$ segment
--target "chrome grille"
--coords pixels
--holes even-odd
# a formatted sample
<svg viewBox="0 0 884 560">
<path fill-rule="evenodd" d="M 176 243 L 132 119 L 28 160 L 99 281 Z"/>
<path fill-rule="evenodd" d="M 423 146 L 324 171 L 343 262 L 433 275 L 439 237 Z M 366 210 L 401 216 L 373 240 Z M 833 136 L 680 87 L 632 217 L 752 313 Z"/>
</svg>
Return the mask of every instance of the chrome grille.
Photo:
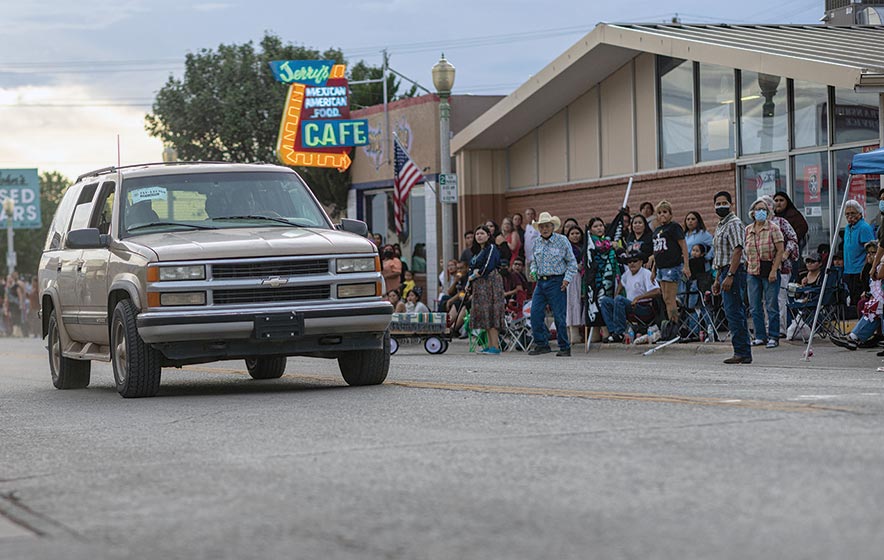
<svg viewBox="0 0 884 560">
<path fill-rule="evenodd" d="M 213 300 L 216 305 L 285 302 L 324 299 L 328 299 L 330 295 L 330 285 L 313 285 L 311 286 L 299 286 L 272 288 L 228 289 L 213 291 Z"/>
<path fill-rule="evenodd" d="M 308 260 L 272 261 L 245 263 L 220 263 L 212 265 L 212 274 L 214 279 L 234 279 L 278 277 L 286 277 L 306 275 L 327 274 L 329 270 L 329 259 L 310 259 Z"/>
</svg>

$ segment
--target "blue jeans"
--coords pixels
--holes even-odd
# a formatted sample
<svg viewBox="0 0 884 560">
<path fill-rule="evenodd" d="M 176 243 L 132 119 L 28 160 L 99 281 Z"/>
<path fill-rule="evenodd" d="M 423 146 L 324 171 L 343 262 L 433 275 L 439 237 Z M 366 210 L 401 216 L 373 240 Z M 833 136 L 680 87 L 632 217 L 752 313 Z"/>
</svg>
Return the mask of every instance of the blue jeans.
<svg viewBox="0 0 884 560">
<path fill-rule="evenodd" d="M 778 340 L 780 332 L 780 323 L 778 298 L 780 287 L 779 272 L 772 283 L 767 277 L 748 275 L 748 295 L 755 332 L 755 338 L 763 340 Z M 768 319 L 767 331 L 765 329 L 765 310 L 767 311 Z"/>
<path fill-rule="evenodd" d="M 533 293 L 531 308 L 531 326 L 536 348 L 548 348 L 550 333 L 545 323 L 545 309 L 548 304 L 553 313 L 557 334 L 557 341 L 560 350 L 570 349 L 566 319 L 567 293 L 561 289 L 564 276 L 552 276 L 545 280 L 538 280 Z"/>
<path fill-rule="evenodd" d="M 880 318 L 870 321 L 863 316 L 857 323 L 851 332 L 859 342 L 863 342 L 871 338 L 874 334 L 880 322 Z"/>
<path fill-rule="evenodd" d="M 748 328 L 743 300 L 746 287 L 746 271 L 742 264 L 734 275 L 731 289 L 727 291 L 722 290 L 722 301 L 728 324 L 735 356 L 751 358 L 751 349 L 748 332 Z M 724 274 L 720 274 L 721 282 L 724 278 Z"/>
<path fill-rule="evenodd" d="M 628 311 L 631 306 L 631 302 L 628 298 L 618 295 L 613 298 L 606 296 L 601 297 L 599 301 L 600 310 L 606 326 L 611 334 L 624 334 L 626 329 L 626 320 Z"/>
</svg>

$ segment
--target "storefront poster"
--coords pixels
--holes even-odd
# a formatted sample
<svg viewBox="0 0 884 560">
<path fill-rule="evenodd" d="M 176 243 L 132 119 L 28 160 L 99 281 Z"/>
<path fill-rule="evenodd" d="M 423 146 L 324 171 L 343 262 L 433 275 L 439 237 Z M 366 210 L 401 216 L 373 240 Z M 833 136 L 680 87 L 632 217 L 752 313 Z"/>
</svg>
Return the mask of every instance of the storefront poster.
<svg viewBox="0 0 884 560">
<path fill-rule="evenodd" d="M 819 165 L 811 165 L 804 168 L 804 190 L 805 188 L 804 199 L 805 203 L 817 203 L 821 202 L 820 184 L 819 177 L 820 168 Z"/>
<path fill-rule="evenodd" d="M 857 201 L 863 208 L 866 204 L 866 179 L 865 175 L 855 175 L 850 178 L 848 199 Z"/>
<path fill-rule="evenodd" d="M 770 170 L 759 171 L 755 179 L 756 181 L 757 197 L 766 196 L 773 196 L 776 191 L 778 169 L 768 169 Z"/>
</svg>

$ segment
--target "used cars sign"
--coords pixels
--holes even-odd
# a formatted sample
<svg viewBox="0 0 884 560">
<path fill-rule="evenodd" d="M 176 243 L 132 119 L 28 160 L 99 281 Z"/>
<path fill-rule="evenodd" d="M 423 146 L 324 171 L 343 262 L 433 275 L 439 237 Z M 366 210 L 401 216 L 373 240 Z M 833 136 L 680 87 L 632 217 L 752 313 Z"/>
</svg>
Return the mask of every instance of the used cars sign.
<svg viewBox="0 0 884 560">
<path fill-rule="evenodd" d="M 0 208 L 4 208 L 6 199 L 11 199 L 13 203 L 13 229 L 37 229 L 41 228 L 40 187 L 37 169 L 0 169 Z M 5 212 L 0 211 L 0 230 L 7 227 L 7 217 Z"/>
</svg>

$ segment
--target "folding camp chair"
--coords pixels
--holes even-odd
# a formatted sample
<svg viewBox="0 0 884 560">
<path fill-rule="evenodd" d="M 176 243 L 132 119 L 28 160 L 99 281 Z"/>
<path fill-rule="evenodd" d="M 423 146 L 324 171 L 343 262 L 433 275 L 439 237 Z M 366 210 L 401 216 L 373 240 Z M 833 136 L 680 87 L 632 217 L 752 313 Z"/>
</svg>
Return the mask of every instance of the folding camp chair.
<svg viewBox="0 0 884 560">
<path fill-rule="evenodd" d="M 719 340 L 717 329 L 712 313 L 707 305 L 706 294 L 694 288 L 693 283 L 690 290 L 677 293 L 677 301 L 679 313 L 679 321 L 680 325 L 679 332 L 683 341 L 699 340 L 704 335 L 709 342 Z"/>
<path fill-rule="evenodd" d="M 808 331 L 813 323 L 814 316 L 818 302 L 821 298 L 819 315 L 815 332 L 811 333 L 810 338 L 814 335 L 818 335 L 822 337 L 831 336 L 845 336 L 847 329 L 846 318 L 846 298 L 847 290 L 843 283 L 841 268 L 831 268 L 824 286 L 811 286 L 797 289 L 794 294 L 794 300 L 787 305 L 792 321 L 796 322 L 801 326 L 806 326 Z M 793 331 L 792 341 L 800 333 L 804 342 L 809 338 L 804 336 L 805 329 L 796 327 Z"/>
<path fill-rule="evenodd" d="M 529 317 L 523 313 L 523 306 L 517 301 L 513 301 L 508 304 L 506 311 L 506 327 L 500 334 L 501 351 L 517 350 L 527 351 L 533 342 L 533 337 Z"/>
<path fill-rule="evenodd" d="M 665 303 L 661 295 L 657 295 L 649 301 L 642 301 L 637 304 L 631 305 L 627 308 L 627 322 L 631 324 L 636 334 L 646 334 L 651 326 L 661 327 L 662 323 L 666 318 L 666 310 Z"/>
</svg>

